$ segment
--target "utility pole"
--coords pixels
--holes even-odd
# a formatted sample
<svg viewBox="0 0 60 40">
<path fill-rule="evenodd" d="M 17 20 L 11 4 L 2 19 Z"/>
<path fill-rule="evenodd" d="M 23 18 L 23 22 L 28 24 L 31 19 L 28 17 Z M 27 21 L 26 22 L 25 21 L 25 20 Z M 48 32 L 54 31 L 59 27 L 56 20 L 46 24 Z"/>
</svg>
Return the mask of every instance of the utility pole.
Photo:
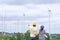
<svg viewBox="0 0 60 40">
<path fill-rule="evenodd" d="M 49 30 L 50 40 L 51 38 L 51 32 L 50 31 L 51 23 L 50 18 L 51 20 L 50 16 L 51 18 L 51 10 L 49 8 L 48 10 L 49 14 L 48 12 L 49 16 Z"/>
<path fill-rule="evenodd" d="M 25 13 L 23 13 L 24 20 L 23 24 L 24 22 L 25 23 Z M 25 28 L 25 24 L 24 24 L 24 28 Z M 25 31 L 24 30 L 24 32 L 25 32 Z"/>
</svg>

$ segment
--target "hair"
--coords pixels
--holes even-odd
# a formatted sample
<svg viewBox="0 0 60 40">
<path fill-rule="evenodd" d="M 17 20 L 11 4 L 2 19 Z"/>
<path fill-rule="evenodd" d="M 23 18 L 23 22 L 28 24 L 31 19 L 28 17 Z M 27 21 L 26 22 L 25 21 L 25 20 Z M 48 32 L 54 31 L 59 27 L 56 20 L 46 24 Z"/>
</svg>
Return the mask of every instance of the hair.
<svg viewBox="0 0 60 40">
<path fill-rule="evenodd" d="M 44 29 L 42 28 L 39 30 L 42 31 Z"/>
<path fill-rule="evenodd" d="M 33 25 L 33 27 L 36 27 L 36 25 Z"/>
</svg>

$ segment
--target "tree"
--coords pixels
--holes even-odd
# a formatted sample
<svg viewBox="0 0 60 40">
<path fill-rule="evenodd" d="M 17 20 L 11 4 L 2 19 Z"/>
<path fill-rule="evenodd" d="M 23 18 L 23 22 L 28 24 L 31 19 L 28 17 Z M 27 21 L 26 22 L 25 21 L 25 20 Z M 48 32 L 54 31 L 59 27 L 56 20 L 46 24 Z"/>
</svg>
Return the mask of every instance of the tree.
<svg viewBox="0 0 60 40">
<path fill-rule="evenodd" d="M 23 39 L 24 35 L 22 33 L 18 33 L 16 34 L 17 40 L 23 40 L 24 38 Z"/>
<path fill-rule="evenodd" d="M 46 40 L 50 40 L 50 38 L 49 33 L 46 33 L 47 37 L 48 38 L 45 37 Z"/>
<path fill-rule="evenodd" d="M 26 40 L 30 40 L 30 31 L 28 30 L 25 34 L 25 38 Z"/>
</svg>

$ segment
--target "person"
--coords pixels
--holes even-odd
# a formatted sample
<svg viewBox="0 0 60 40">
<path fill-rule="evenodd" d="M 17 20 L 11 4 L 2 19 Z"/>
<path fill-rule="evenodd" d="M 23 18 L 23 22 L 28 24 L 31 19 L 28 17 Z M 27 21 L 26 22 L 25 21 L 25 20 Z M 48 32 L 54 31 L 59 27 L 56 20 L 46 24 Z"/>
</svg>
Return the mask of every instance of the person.
<svg viewBox="0 0 60 40">
<path fill-rule="evenodd" d="M 33 22 L 33 26 L 31 27 L 30 28 L 30 40 L 36 40 L 37 31 L 36 28 L 36 22 Z"/>
<path fill-rule="evenodd" d="M 44 37 L 45 33 L 44 27 L 45 26 L 41 25 L 41 29 L 39 31 L 39 40 L 45 40 L 45 35 Z"/>
</svg>

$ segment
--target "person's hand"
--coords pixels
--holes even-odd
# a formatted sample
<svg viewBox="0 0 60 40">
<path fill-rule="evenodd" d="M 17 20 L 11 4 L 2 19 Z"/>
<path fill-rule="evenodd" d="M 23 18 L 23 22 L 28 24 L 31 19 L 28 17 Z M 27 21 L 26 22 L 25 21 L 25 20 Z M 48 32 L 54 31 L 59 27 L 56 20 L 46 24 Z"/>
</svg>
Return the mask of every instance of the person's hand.
<svg viewBox="0 0 60 40">
<path fill-rule="evenodd" d="M 43 35 L 47 38 L 48 38 L 47 35 Z"/>
</svg>

